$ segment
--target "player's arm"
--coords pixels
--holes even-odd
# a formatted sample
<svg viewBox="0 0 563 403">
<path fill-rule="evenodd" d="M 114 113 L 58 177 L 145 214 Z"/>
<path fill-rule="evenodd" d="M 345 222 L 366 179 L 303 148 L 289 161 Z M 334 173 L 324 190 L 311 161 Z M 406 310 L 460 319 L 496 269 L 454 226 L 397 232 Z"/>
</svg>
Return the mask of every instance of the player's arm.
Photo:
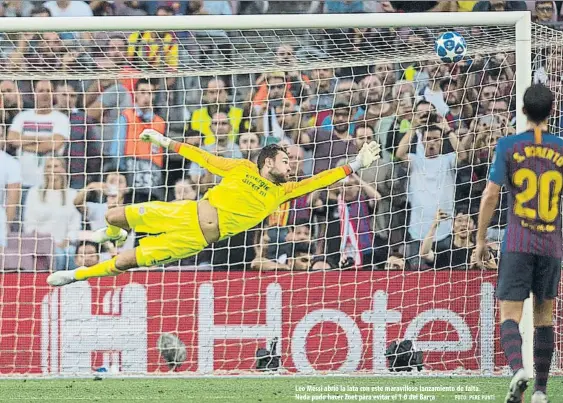
<svg viewBox="0 0 563 403">
<path fill-rule="evenodd" d="M 380 147 L 377 142 L 372 142 L 363 146 L 355 160 L 347 165 L 320 172 L 312 177 L 298 182 L 291 182 L 283 184 L 286 194 L 284 200 L 288 200 L 296 198 L 328 186 L 343 179 L 347 176 L 363 168 L 369 167 L 375 160 L 379 159 Z"/>
<path fill-rule="evenodd" d="M 248 161 L 221 157 L 216 156 L 197 147 L 188 144 L 175 141 L 163 135 L 152 129 L 145 129 L 140 136 L 141 140 L 149 142 L 169 150 L 176 152 L 185 158 L 197 164 L 203 168 L 216 175 L 223 176 L 232 169 L 248 163 Z"/>
<path fill-rule="evenodd" d="M 487 184 L 481 199 L 478 223 L 477 242 L 479 246 L 484 246 L 486 242 L 486 233 L 498 204 L 501 187 L 504 183 L 506 175 L 506 165 L 504 147 L 504 139 L 500 139 L 496 147 L 494 159 L 491 167 Z"/>
</svg>

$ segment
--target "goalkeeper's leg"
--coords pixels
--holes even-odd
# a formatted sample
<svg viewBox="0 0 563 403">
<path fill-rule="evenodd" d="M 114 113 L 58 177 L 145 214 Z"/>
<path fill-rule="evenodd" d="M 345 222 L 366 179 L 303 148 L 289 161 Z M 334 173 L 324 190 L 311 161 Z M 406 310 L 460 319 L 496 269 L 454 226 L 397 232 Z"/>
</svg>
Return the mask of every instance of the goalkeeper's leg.
<svg viewBox="0 0 563 403">
<path fill-rule="evenodd" d="M 48 284 L 55 286 L 60 286 L 93 278 L 116 276 L 132 268 L 156 266 L 175 261 L 197 254 L 208 245 L 199 228 L 199 224 L 195 222 L 192 228 L 187 228 L 181 232 L 166 233 L 155 236 L 149 236 L 142 239 L 139 246 L 132 250 L 125 251 L 111 259 L 89 267 L 82 267 L 69 271 L 58 271 L 50 275 L 47 280 Z"/>
<path fill-rule="evenodd" d="M 48 277 L 47 281 L 50 285 L 59 286 L 91 278 L 113 276 L 135 267 L 150 267 L 182 259 L 196 254 L 205 248 L 208 244 L 200 228 L 197 212 L 197 206 L 196 202 L 174 203 L 151 202 L 126 207 L 124 212 L 119 209 L 114 209 L 116 218 L 108 217 L 113 224 L 118 224 L 148 233 L 159 233 L 158 235 L 146 237 L 140 240 L 140 245 L 133 250 L 123 252 L 114 258 L 87 268 L 82 267 L 75 270 L 55 272 Z"/>
<path fill-rule="evenodd" d="M 127 220 L 125 207 L 116 207 L 106 211 L 105 218 L 107 226 L 99 229 L 95 231 L 92 237 L 92 241 L 98 243 L 104 243 L 108 241 L 115 242 L 116 246 L 121 246 L 126 240 L 130 226 Z"/>
</svg>

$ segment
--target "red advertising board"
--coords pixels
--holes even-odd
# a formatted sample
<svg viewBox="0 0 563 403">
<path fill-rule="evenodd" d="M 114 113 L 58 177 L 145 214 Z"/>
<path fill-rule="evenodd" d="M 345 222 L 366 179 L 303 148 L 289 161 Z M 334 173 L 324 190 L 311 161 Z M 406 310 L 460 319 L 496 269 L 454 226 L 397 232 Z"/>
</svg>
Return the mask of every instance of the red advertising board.
<svg viewBox="0 0 563 403">
<path fill-rule="evenodd" d="M 256 349 L 267 345 L 267 340 L 278 337 L 283 366 L 291 371 L 372 371 L 385 370 L 384 348 L 392 341 L 407 337 L 415 340 L 419 349 L 425 351 L 425 364 L 428 369 L 443 370 L 460 368 L 477 370 L 505 364 L 498 350 L 493 291 L 496 273 L 475 271 L 379 272 L 357 271 L 269 274 L 250 272 L 205 272 L 185 271 L 139 272 L 74 285 L 55 290 L 46 286 L 44 274 L 12 273 L 0 275 L 1 324 L 0 329 L 0 374 L 36 373 L 83 373 L 99 366 L 108 366 L 127 373 L 167 371 L 156 347 L 159 336 L 164 332 L 176 333 L 187 347 L 187 358 L 179 371 L 208 372 L 215 370 L 244 371 L 254 369 Z"/>
</svg>

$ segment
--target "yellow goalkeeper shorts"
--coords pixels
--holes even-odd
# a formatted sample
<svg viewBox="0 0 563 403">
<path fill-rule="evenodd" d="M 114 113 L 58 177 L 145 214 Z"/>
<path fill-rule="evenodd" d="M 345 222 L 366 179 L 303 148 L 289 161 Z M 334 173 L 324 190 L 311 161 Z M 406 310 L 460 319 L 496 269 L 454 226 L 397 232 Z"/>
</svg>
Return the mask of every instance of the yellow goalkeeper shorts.
<svg viewBox="0 0 563 403">
<path fill-rule="evenodd" d="M 197 212 L 197 201 L 183 201 L 181 202 L 151 202 L 132 205 L 125 208 L 126 217 L 130 227 L 136 231 L 155 235 L 146 237 L 140 240 L 140 246 L 136 249 L 137 263 L 141 266 L 152 266 L 167 263 L 195 255 L 208 246 L 200 227 Z"/>
</svg>

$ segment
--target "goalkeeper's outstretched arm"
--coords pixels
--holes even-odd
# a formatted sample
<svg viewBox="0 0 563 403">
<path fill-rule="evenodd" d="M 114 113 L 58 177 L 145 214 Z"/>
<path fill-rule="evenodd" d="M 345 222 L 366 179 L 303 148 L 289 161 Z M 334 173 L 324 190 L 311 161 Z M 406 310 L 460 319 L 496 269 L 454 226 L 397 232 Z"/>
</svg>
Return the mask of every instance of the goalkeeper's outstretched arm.
<svg viewBox="0 0 563 403">
<path fill-rule="evenodd" d="M 220 176 L 224 176 L 230 170 L 247 162 L 244 160 L 233 159 L 216 156 L 197 147 L 188 144 L 175 141 L 152 129 L 145 129 L 140 136 L 141 141 L 151 142 L 156 145 L 178 153 L 187 159 L 197 164 L 211 173 Z"/>
<path fill-rule="evenodd" d="M 343 179 L 350 174 L 359 170 L 370 166 L 375 161 L 380 158 L 380 145 L 376 142 L 372 142 L 363 146 L 355 160 L 347 165 L 335 168 L 321 172 L 308 179 L 297 182 L 291 182 L 284 184 L 286 195 L 285 199 L 288 200 L 296 198 L 331 185 Z"/>
</svg>

